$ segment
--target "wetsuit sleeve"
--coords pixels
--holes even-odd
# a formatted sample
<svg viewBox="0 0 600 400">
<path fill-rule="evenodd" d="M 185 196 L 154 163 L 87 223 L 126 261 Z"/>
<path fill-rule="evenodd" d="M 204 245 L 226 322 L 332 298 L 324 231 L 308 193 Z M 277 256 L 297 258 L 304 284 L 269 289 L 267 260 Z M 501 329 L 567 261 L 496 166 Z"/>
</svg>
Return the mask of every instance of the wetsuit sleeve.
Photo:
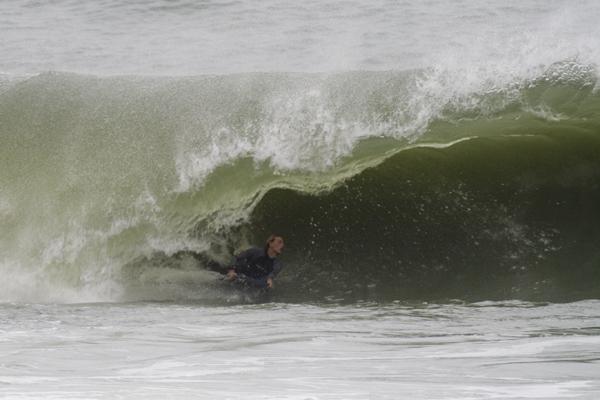
<svg viewBox="0 0 600 400">
<path fill-rule="evenodd" d="M 279 260 L 275 259 L 273 265 L 273 271 L 267 276 L 272 278 L 276 277 L 283 268 L 283 265 Z"/>
</svg>

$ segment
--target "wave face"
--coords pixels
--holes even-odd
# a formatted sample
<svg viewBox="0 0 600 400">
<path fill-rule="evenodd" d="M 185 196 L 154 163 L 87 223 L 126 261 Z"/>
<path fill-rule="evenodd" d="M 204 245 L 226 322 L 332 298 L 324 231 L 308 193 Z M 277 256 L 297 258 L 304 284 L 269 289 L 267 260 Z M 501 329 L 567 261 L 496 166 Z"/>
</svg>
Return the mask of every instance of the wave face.
<svg viewBox="0 0 600 400">
<path fill-rule="evenodd" d="M 464 297 L 487 298 L 514 297 L 550 299 L 599 295 L 591 283 L 598 279 L 599 147 L 600 99 L 595 66 L 568 59 L 521 77 L 489 76 L 477 83 L 459 81 L 460 72 L 433 68 L 402 71 L 327 73 L 260 73 L 189 77 L 100 77 L 48 72 L 25 79 L 5 78 L 0 86 L 0 180 L 1 272 L 12 279 L 2 285 L 1 301 L 87 301 L 185 298 L 204 300 L 223 296 L 212 274 L 186 252 L 205 253 L 221 262 L 249 243 L 259 243 L 273 230 L 287 238 L 286 266 L 276 297 L 309 301 L 326 298 L 369 299 Z"/>
</svg>

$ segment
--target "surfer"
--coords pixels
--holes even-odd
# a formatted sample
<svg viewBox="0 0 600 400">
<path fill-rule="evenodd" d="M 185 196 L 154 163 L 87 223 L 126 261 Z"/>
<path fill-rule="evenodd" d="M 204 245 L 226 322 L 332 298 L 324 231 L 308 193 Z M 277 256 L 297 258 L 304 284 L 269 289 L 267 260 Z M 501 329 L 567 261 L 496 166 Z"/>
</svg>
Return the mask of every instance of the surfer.
<svg viewBox="0 0 600 400">
<path fill-rule="evenodd" d="M 237 256 L 233 265 L 229 267 L 226 276 L 229 281 L 238 281 L 259 288 L 266 288 L 271 289 L 273 286 L 273 280 L 283 267 L 281 263 L 277 258 L 281 253 L 284 246 L 284 242 L 282 237 L 277 235 L 272 235 L 267 238 L 264 248 L 253 247 L 244 251 Z"/>
</svg>

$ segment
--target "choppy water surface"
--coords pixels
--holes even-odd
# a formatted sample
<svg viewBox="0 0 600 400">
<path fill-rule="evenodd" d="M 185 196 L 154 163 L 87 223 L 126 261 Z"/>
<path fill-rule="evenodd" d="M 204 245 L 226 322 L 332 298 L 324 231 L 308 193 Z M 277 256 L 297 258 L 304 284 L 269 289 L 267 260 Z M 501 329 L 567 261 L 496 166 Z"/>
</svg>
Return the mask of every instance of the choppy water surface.
<svg viewBox="0 0 600 400">
<path fill-rule="evenodd" d="M 0 309 L 1 330 L 0 397 L 11 399 L 106 399 L 110 398 L 303 399 L 595 399 L 600 391 L 600 314 L 597 300 L 565 304 L 537 304 L 514 301 L 467 304 L 409 304 L 309 305 L 275 304 L 206 307 L 190 304 L 135 303 L 131 304 L 31 305 L 3 305 Z"/>
<path fill-rule="evenodd" d="M 254 71 L 317 71 L 410 69 L 450 63 L 463 64 L 478 63 L 527 68 L 538 62 L 548 63 L 564 57 L 580 56 L 583 60 L 598 58 L 597 2 L 590 0 L 581 0 L 575 3 L 564 0 L 491 1 L 409 1 L 290 1 L 216 0 L 200 1 L 174 0 L 125 1 L 121 0 L 84 1 L 62 0 L 48 2 L 7 0 L 0 3 L 0 34 L 2 38 L 3 56 L 0 60 L 0 72 L 29 74 L 52 70 L 98 74 L 193 75 L 209 73 L 234 73 Z"/>
</svg>

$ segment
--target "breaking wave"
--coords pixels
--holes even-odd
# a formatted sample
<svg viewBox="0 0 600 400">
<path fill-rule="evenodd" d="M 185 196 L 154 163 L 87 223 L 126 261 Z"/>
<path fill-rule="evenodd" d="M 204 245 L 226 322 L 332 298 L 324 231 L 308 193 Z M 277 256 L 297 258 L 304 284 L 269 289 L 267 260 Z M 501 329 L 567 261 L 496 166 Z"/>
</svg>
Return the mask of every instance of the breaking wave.
<svg viewBox="0 0 600 400">
<path fill-rule="evenodd" d="M 426 70 L 316 74 L 268 73 L 169 78 L 103 77 L 48 72 L 28 78 L 3 78 L 0 87 L 0 155 L 2 159 L 0 205 L 1 271 L 12 279 L 4 285 L 0 301 L 72 301 L 206 299 L 223 296 L 213 274 L 204 269 L 197 253 L 224 263 L 238 249 L 261 240 L 274 230 L 286 237 L 285 270 L 273 295 L 280 300 L 316 301 L 328 298 L 344 299 L 513 298 L 562 299 L 597 296 L 600 234 L 600 100 L 595 67 L 568 60 L 518 78 L 491 74 L 461 82 L 464 71 Z"/>
</svg>

